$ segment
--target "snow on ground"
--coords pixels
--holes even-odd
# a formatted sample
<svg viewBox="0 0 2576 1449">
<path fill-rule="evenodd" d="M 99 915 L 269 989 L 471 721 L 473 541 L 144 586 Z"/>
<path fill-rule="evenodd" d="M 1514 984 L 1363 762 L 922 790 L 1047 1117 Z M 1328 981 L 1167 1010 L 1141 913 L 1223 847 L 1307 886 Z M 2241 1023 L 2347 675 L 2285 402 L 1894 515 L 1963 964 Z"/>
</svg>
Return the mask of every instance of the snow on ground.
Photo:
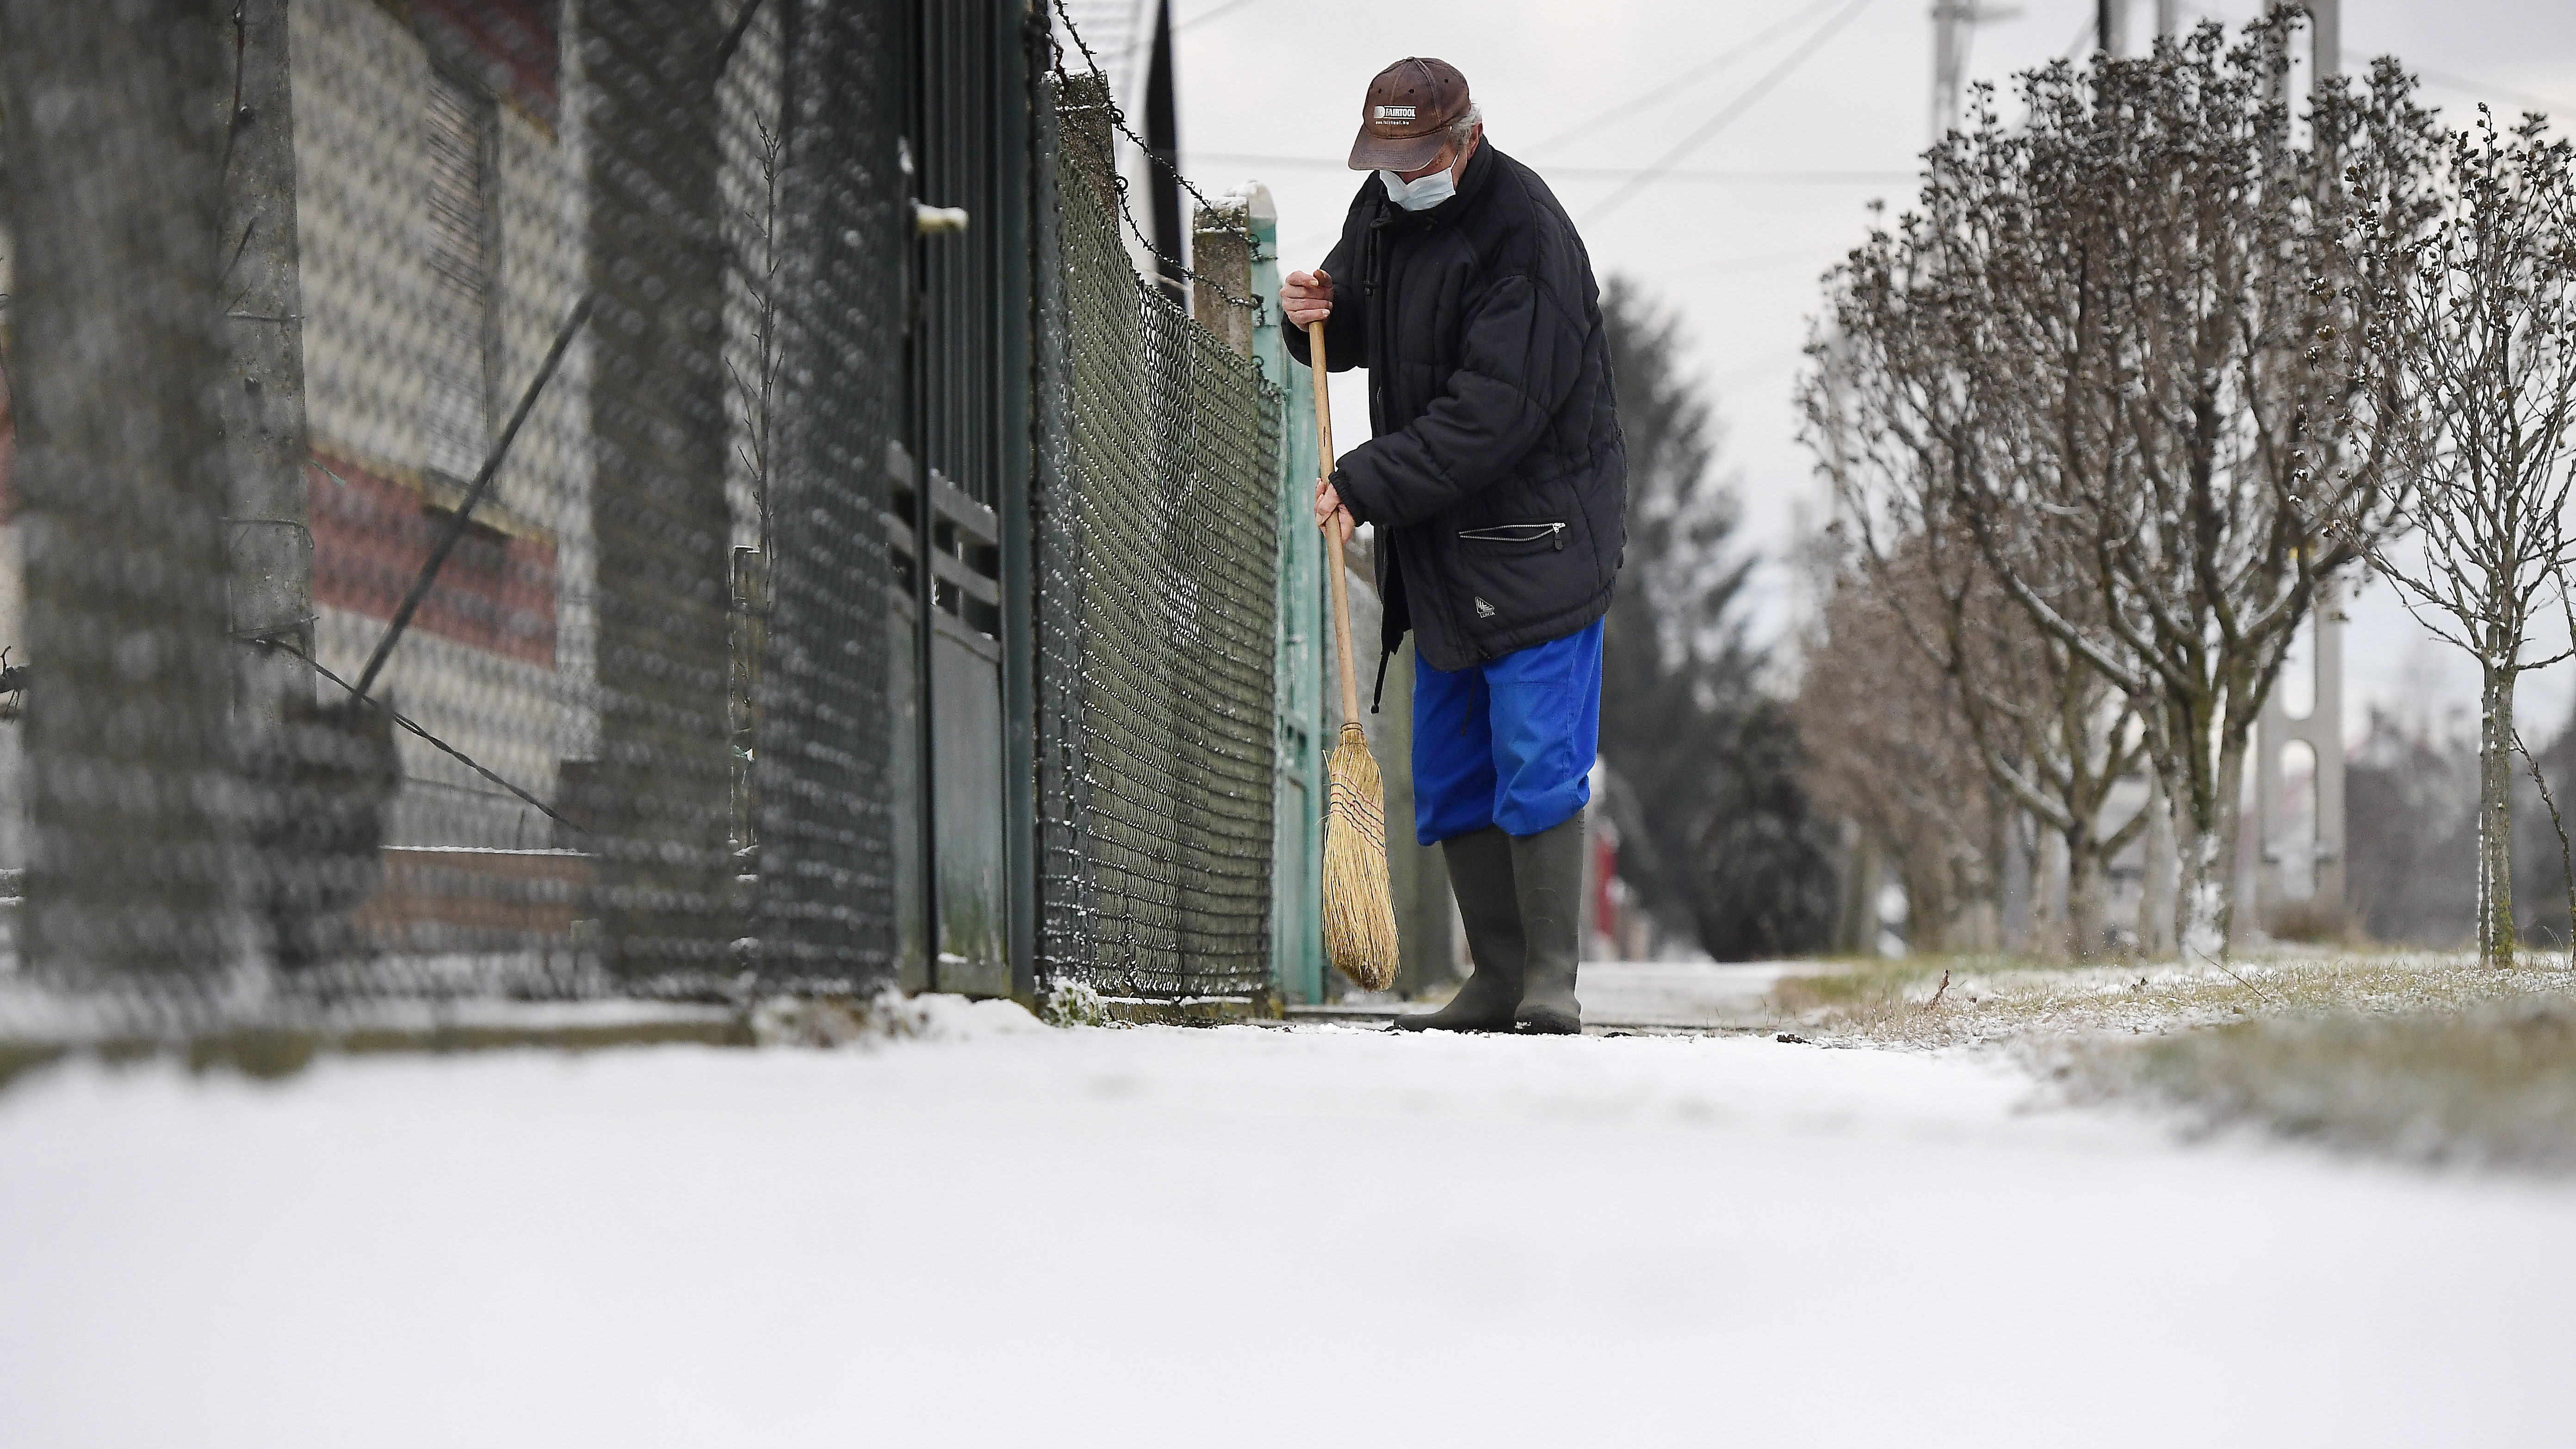
<svg viewBox="0 0 2576 1449">
<path fill-rule="evenodd" d="M 2142 1117 L 2034 1107 L 2028 1081 L 1989 1060 L 1786 1045 L 1764 1038 L 1420 1039 L 1344 1028 L 1002 1032 L 994 1011 L 942 1039 L 837 1051 L 691 1049 L 329 1061 L 278 1085 L 149 1068 L 65 1067 L 0 1093 L 0 1435 L 12 1449 L 60 1446 L 951 1445 L 2564 1445 L 2576 1186 L 2504 1178 L 2440 1177 L 2241 1142 L 2186 1147 Z"/>
</svg>

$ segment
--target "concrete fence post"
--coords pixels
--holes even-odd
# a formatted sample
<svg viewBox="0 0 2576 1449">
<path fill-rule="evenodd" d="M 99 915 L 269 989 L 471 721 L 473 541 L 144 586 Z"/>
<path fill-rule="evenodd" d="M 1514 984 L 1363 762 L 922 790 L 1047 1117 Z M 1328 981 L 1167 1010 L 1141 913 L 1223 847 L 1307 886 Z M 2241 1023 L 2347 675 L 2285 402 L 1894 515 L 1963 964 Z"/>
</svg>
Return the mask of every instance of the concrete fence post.
<svg viewBox="0 0 2576 1449">
<path fill-rule="evenodd" d="M 1248 299 L 1251 285 L 1250 209 L 1247 195 L 1238 192 L 1219 197 L 1214 208 L 1202 207 L 1195 212 L 1192 245 L 1192 316 L 1240 357 L 1252 356 L 1254 310 L 1235 299 Z"/>
<path fill-rule="evenodd" d="M 0 96 L 16 255 L 11 313 L 19 520 L 27 541 L 26 772 L 33 827 L 22 960 L 43 976 L 82 985 L 105 977 L 212 978 L 249 949 L 237 901 L 238 780 L 227 735 L 233 659 L 224 639 L 224 452 L 218 411 L 226 363 L 218 329 L 218 181 L 228 86 L 211 7 L 189 0 L 83 4 L 17 0 L 0 7 Z"/>
</svg>

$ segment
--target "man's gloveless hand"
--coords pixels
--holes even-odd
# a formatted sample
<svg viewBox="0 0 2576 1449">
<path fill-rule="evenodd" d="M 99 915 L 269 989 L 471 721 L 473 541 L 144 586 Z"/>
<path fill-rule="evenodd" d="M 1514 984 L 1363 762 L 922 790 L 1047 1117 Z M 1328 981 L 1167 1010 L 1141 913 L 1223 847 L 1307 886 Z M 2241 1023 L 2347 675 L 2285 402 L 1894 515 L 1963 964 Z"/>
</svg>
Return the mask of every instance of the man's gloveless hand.
<svg viewBox="0 0 2576 1449">
<path fill-rule="evenodd" d="M 1286 277 L 1279 294 L 1283 313 L 1292 324 L 1301 329 L 1313 322 L 1329 319 L 1332 308 L 1332 280 L 1327 272 L 1320 268 L 1312 272 L 1292 272 Z"/>
<path fill-rule="evenodd" d="M 1312 272 L 1290 272 L 1279 291 L 1282 310 L 1290 322 L 1301 329 L 1330 317 L 1332 304 L 1332 281 L 1329 273 L 1320 268 Z M 1313 507 L 1317 525 L 1335 534 L 1338 542 L 1347 543 L 1357 525 L 1326 478 L 1318 478 Z"/>
<path fill-rule="evenodd" d="M 1346 543 L 1351 537 L 1356 525 L 1354 518 L 1343 505 L 1328 478 L 1319 478 L 1313 504 L 1316 521 L 1319 527 L 1335 534 L 1338 542 Z"/>
</svg>

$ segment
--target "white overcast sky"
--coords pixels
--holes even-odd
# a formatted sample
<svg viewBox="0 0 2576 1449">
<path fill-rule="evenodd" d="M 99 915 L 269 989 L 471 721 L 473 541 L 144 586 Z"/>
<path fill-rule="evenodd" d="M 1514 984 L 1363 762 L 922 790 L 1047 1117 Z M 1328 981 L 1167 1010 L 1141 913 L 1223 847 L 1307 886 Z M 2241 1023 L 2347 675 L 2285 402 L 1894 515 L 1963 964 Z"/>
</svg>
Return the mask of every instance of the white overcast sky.
<svg viewBox="0 0 2576 1449">
<path fill-rule="evenodd" d="M 1641 167 L 1740 100 L 1844 7 L 1802 0 L 1173 0 L 1184 168 L 1204 187 L 1261 179 L 1276 196 L 1286 265 L 1319 262 L 1358 178 L 1342 169 L 1368 79 L 1408 53 L 1443 57 L 1467 75 L 1494 142 L 1545 174 L 1582 228 L 1598 273 L 1629 275 L 1680 312 L 1696 346 L 1690 360 L 1729 427 L 1727 458 L 1746 503 L 1746 541 L 1768 554 L 1758 617 L 1775 636 L 1791 620 L 1796 591 L 1780 557 L 1821 503 L 1810 459 L 1796 442 L 1790 394 L 1821 274 L 1862 236 L 1873 196 L 1903 207 L 1917 156 L 1927 141 L 1932 70 L 1928 0 L 1852 0 L 1861 10 L 1679 164 L 1692 171 L 1798 173 L 1769 180 L 1668 180 L 1642 190 L 1603 218 L 1586 219 L 1621 183 L 1573 169 Z M 2425 77 L 2425 97 L 2462 125 L 2480 98 L 2516 112 L 2532 98 L 2563 99 L 2576 115 L 2576 5 L 2528 0 L 2345 0 L 2344 48 L 2361 57 L 2393 52 Z M 2347 731 L 2360 729 L 2373 702 L 2419 717 L 2474 703 L 2474 671 L 2425 639 L 2381 585 L 2363 591 L 2347 639 Z M 1995 82 L 2089 43 L 2093 0 L 2025 0 L 2018 17 L 1978 27 L 1970 75 Z M 2540 733 L 2555 731 L 2576 695 L 2576 664 L 2527 678 L 2520 712 Z M 1790 21 L 1781 36 L 1660 100 L 1647 94 Z M 1365 396 L 1337 387 L 1335 415 L 1342 447 L 1366 434 Z M 2204 0 L 2183 10 L 2238 21 L 2257 12 L 2257 0 Z M 2135 0 L 2131 35 L 2152 32 L 2154 0 Z M 1609 119 L 1555 145 L 1541 144 L 1604 114 Z"/>
</svg>

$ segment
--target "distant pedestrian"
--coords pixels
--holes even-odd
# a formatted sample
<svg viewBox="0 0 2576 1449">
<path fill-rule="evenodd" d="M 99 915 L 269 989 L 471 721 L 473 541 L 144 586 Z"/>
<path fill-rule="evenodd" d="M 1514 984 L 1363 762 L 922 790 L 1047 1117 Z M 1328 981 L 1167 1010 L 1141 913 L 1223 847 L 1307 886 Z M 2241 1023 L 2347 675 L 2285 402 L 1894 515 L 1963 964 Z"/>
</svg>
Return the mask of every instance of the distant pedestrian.
<svg viewBox="0 0 2576 1449">
<path fill-rule="evenodd" d="M 1464 76 L 1439 59 L 1407 58 L 1370 83 L 1349 165 L 1375 173 L 1362 185 L 1324 266 L 1290 275 L 1280 293 L 1291 350 L 1307 361 L 1306 323 L 1324 318 L 1331 366 L 1368 368 L 1373 438 L 1336 459 L 1315 496 L 1316 519 L 1345 541 L 1358 523 L 1373 526 L 1385 656 L 1415 634 L 1413 781 L 1417 839 L 1441 845 L 1467 932 L 1475 971 L 1446 1007 L 1398 1019 L 1399 1028 L 1567 1033 L 1581 1029 L 1575 990 L 1584 863 L 1582 822 L 1597 745 L 1604 619 L 1624 548 L 1625 458 L 1597 286 L 1580 236 L 1538 175 L 1490 145 Z"/>
</svg>

